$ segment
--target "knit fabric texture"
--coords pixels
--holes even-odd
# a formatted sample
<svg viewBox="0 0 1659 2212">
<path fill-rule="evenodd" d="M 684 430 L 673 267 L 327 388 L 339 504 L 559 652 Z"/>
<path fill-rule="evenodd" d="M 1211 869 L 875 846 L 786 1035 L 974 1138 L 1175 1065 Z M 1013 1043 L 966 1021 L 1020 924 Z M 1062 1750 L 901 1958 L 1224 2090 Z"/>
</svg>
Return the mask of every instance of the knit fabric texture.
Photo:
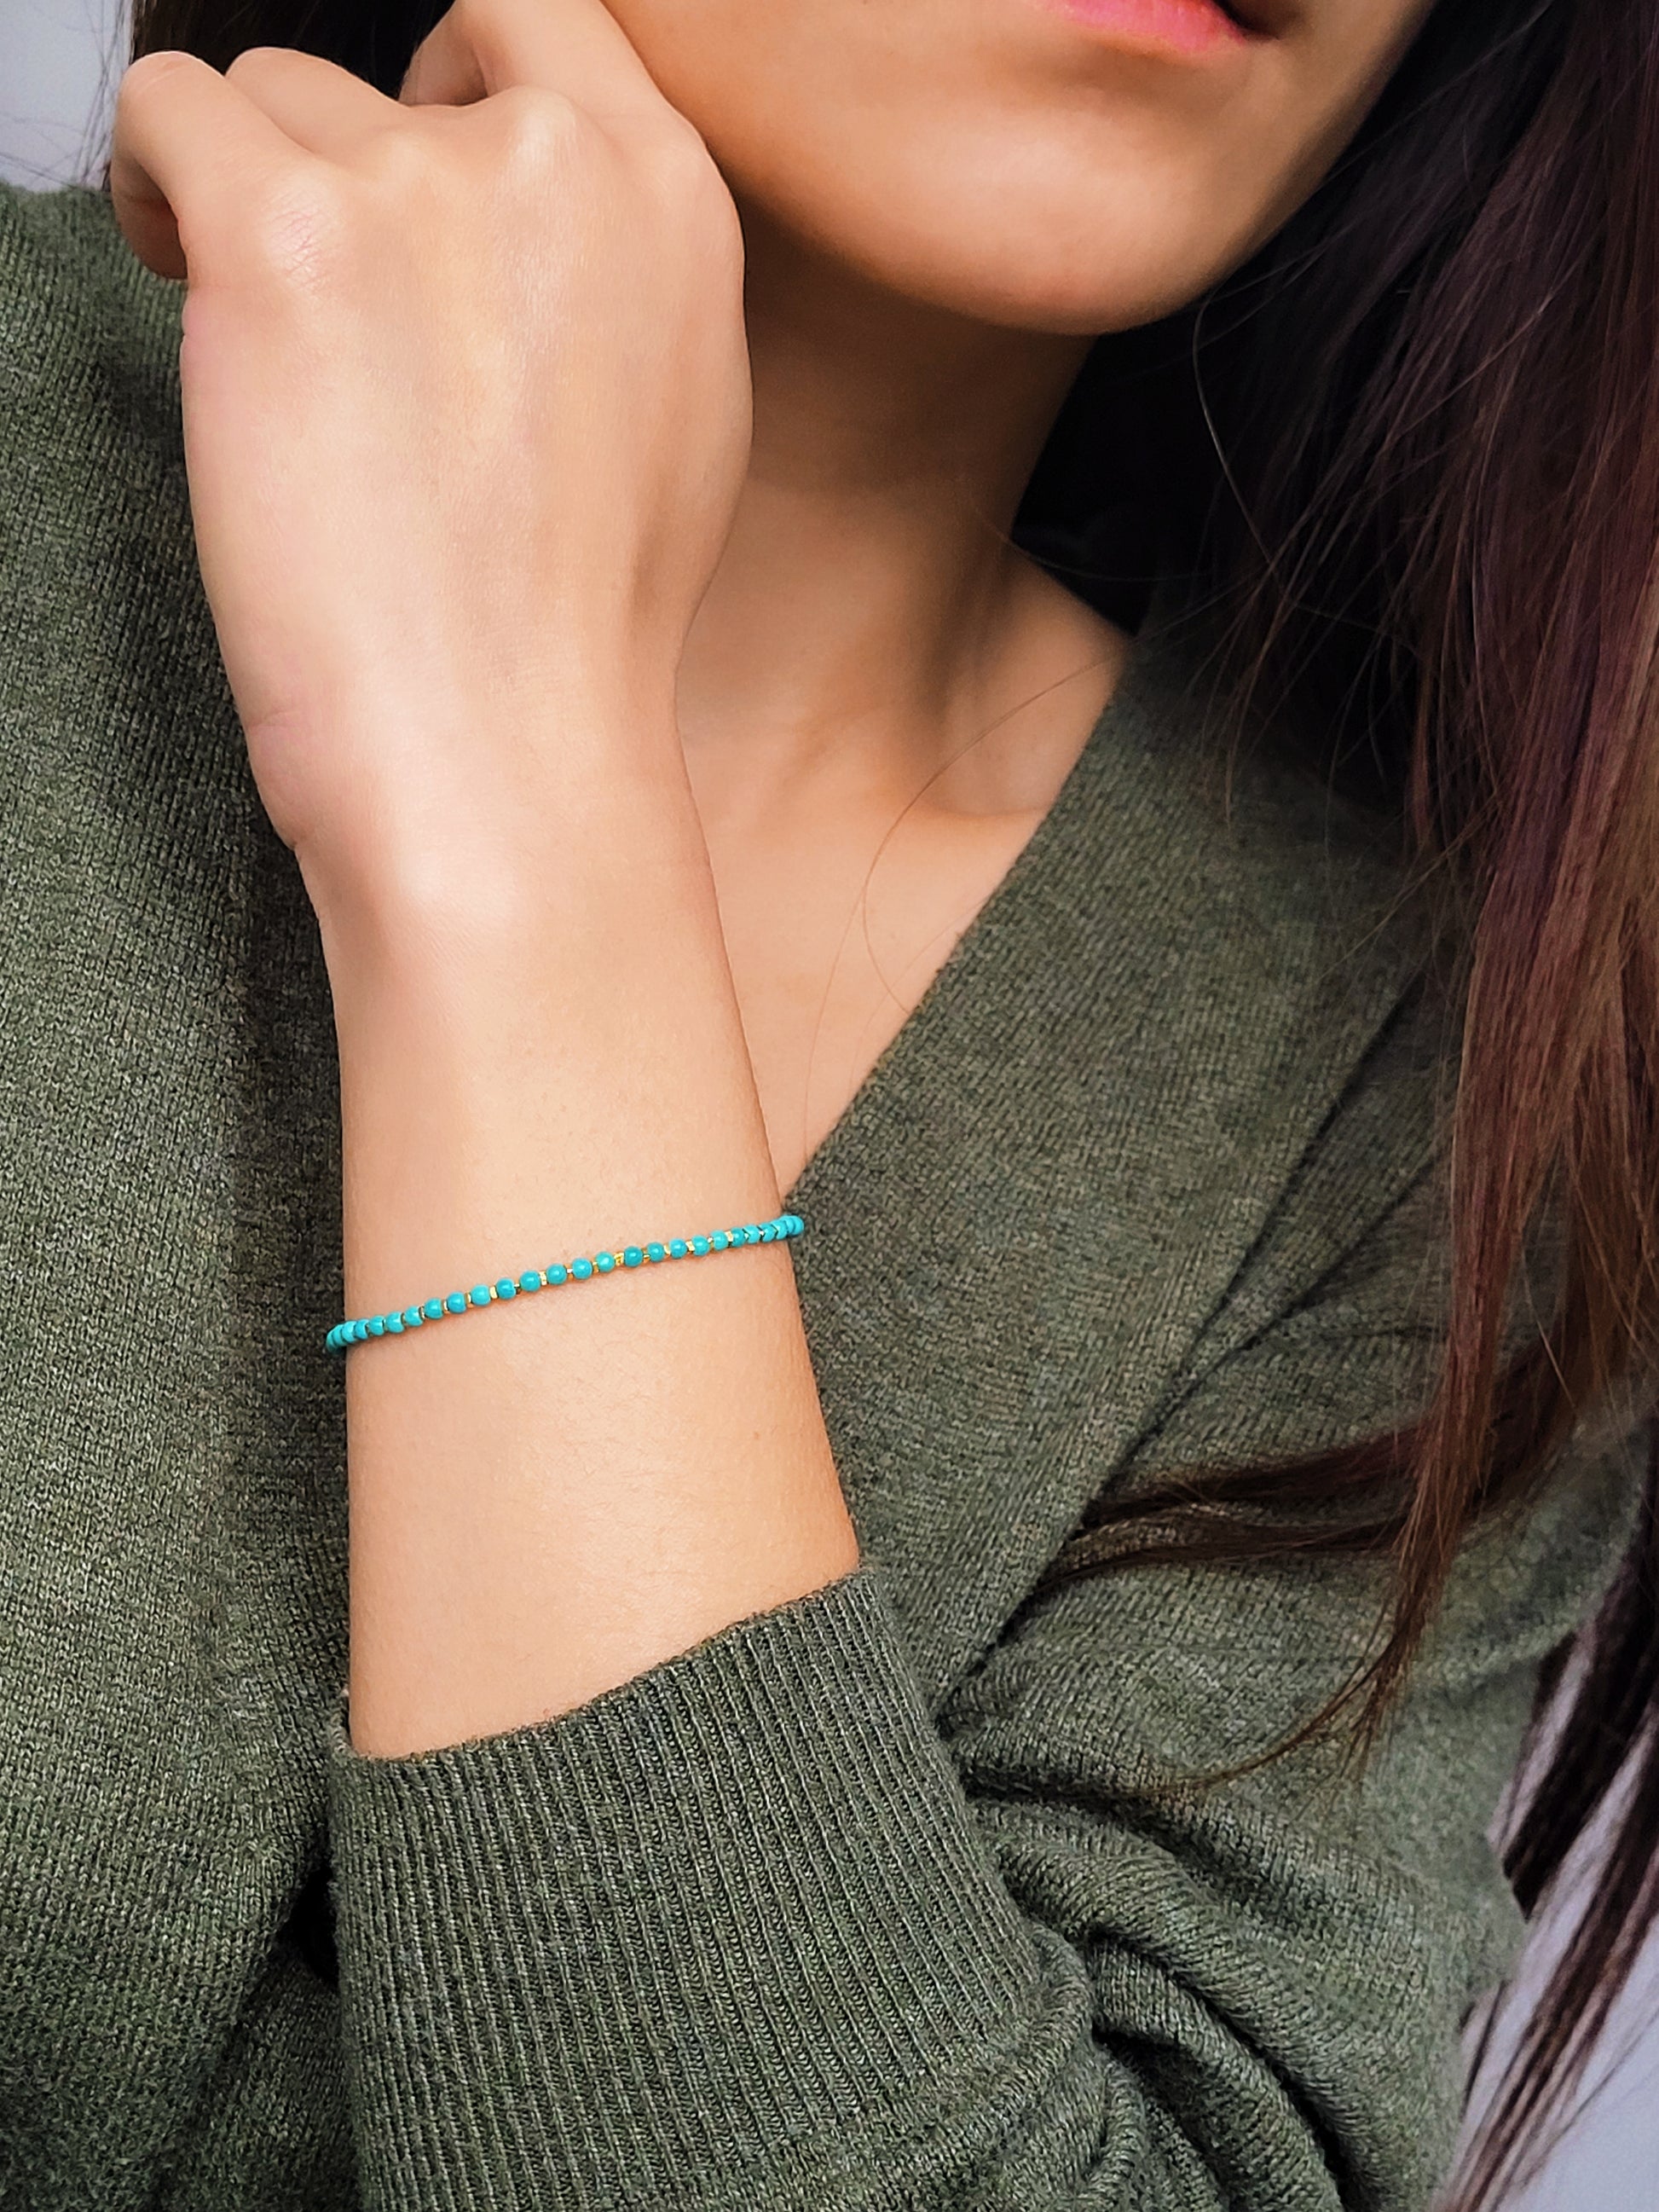
<svg viewBox="0 0 1659 2212">
<path fill-rule="evenodd" d="M 1370 1650 L 1387 1586 L 1372 1564 L 1137 1570 L 1035 1593 L 1089 1503 L 1172 1468 L 1358 1437 L 1419 1408 L 1430 1382 L 1445 1267 L 1436 1121 L 1449 1036 L 1387 850 L 1268 744 L 1219 758 L 1183 622 L 1155 616 L 1057 799 L 784 1203 L 808 1224 L 793 1256 L 828 1426 L 863 1552 L 849 1577 L 726 1631 L 551 1723 L 418 1757 L 366 1759 L 344 1735 L 346 1562 L 343 1380 L 320 1340 L 341 1306 L 337 1068 L 326 977 L 305 890 L 254 790 L 192 551 L 176 369 L 181 293 L 138 265 L 93 191 L 0 191 L 0 2204 L 32 2212 L 1419 2212 L 1449 2160 L 1459 2117 L 1461 2022 L 1513 1956 L 1521 1923 L 1485 1832 L 1515 1759 L 1540 1661 L 1591 1608 L 1632 1531 L 1640 1483 L 1627 1421 L 1583 1425 L 1541 1504 L 1474 1538 L 1389 1737 L 1360 1780 L 1317 1745 L 1208 1790 L 1168 1785 L 1267 1747 Z"/>
</svg>

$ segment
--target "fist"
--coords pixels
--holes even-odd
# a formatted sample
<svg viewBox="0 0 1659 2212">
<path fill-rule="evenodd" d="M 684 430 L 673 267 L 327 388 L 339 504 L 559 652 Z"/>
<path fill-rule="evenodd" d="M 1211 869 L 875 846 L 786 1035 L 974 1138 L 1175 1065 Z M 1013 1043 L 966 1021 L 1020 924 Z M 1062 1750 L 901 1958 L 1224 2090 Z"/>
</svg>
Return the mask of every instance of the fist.
<svg viewBox="0 0 1659 2212">
<path fill-rule="evenodd" d="M 186 465 L 202 576 L 260 792 L 277 830 L 312 872 L 339 880 L 392 862 L 428 863 L 433 840 L 465 842 L 476 856 L 531 830 L 585 711 L 672 731 L 675 673 L 687 631 L 724 545 L 748 459 L 750 408 L 739 228 L 732 202 L 698 134 L 663 98 L 602 0 L 460 0 L 422 48 L 395 102 L 329 63 L 279 48 L 247 52 L 223 75 L 185 53 L 149 55 L 126 72 L 117 106 L 111 188 L 123 236 L 153 271 L 186 283 L 180 369 Z"/>
</svg>

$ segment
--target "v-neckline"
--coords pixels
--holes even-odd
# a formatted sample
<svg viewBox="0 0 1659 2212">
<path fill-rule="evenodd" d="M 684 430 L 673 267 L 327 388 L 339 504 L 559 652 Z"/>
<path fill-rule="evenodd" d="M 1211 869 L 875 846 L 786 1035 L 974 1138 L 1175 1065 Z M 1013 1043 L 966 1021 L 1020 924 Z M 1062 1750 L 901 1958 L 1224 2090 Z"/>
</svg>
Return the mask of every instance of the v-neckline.
<svg viewBox="0 0 1659 2212">
<path fill-rule="evenodd" d="M 817 1186 L 834 1175 L 842 1154 L 878 1118 L 896 1083 L 944 1047 L 955 1008 L 974 988 L 976 975 L 993 957 L 993 946 L 1009 934 L 1004 927 L 1041 884 L 1085 801 L 1097 762 L 1120 723 L 1134 710 L 1149 680 L 1152 640 L 1175 610 L 1165 591 L 1158 590 L 1131 641 L 1116 682 L 1051 803 L 988 894 L 895 1034 L 880 1052 L 836 1119 L 805 1161 L 781 1200 L 783 1209 L 808 1216 Z"/>
<path fill-rule="evenodd" d="M 830 1440 L 864 1558 L 879 1567 L 923 1695 L 934 1713 L 1023 1604 L 1086 1507 L 1152 1428 L 1308 1154 L 1419 975 L 1423 946 L 1400 913 L 1399 872 L 1361 840 L 1332 838 L 1328 795 L 1249 746 L 1232 763 L 1211 684 L 1214 637 L 1202 610 L 1165 599 L 1141 623 L 1119 679 L 1054 800 L 787 1193 L 808 1233 L 793 1252 L 801 1313 Z M 1420 1170 L 1419 1153 L 1382 1133 L 1369 1201 L 1388 1207 Z M 1334 1261 L 1350 1227 L 1338 1212 L 1328 1243 Z"/>
</svg>

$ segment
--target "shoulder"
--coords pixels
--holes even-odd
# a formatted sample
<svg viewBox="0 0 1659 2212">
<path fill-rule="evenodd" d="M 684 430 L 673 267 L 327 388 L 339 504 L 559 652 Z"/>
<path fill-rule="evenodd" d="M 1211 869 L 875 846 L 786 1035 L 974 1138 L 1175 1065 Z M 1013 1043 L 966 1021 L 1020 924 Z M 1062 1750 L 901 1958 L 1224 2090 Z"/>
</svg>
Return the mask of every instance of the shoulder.
<svg viewBox="0 0 1659 2212">
<path fill-rule="evenodd" d="M 1206 942 L 1216 963 L 1290 989 L 1300 983 L 1357 986 L 1383 973 L 1399 978 L 1422 967 L 1430 948 L 1428 907 L 1413 891 L 1399 825 L 1342 796 L 1332 775 L 1296 750 L 1273 721 L 1247 707 L 1238 711 L 1220 682 L 1217 639 L 1210 619 L 1164 589 L 1158 595 L 1139 640 L 1124 732 L 1138 757 L 1133 766 L 1146 797 L 1145 821 L 1164 847 L 1163 860 L 1184 871 L 1184 899 L 1164 901 L 1184 917 L 1201 915 Z"/>
<path fill-rule="evenodd" d="M 1091 938 L 1097 961 L 1127 980 L 1146 1012 L 1137 1048 L 1163 1063 L 1162 1078 L 1229 1094 L 1228 1121 L 1236 1137 L 1262 1136 L 1278 1154 L 1301 1105 L 1320 1117 L 1407 1000 L 1419 1003 L 1437 965 L 1433 902 L 1413 878 L 1396 825 L 1346 800 L 1261 717 L 1237 714 L 1218 683 L 1212 631 L 1165 589 L 1154 600 L 1122 680 L 1085 754 L 1074 927 Z"/>
<path fill-rule="evenodd" d="M 1344 801 L 1267 728 L 1234 733 L 1199 632 L 1168 613 L 1143 627 L 1128 669 L 1085 754 L 1073 848 L 1054 871 L 1056 891 L 1039 919 L 1045 952 L 1059 951 L 1037 980 L 1054 994 L 1068 977 L 1060 1051 L 1096 1066 L 1102 1097 L 1142 1183 L 1164 1192 L 1146 1264 L 1176 1243 L 1200 1239 L 1231 1279 L 1295 1221 L 1275 1291 L 1324 1267 L 1420 1179 L 1435 1158 L 1458 1050 L 1459 1018 L 1431 901 L 1414 882 L 1391 825 Z"/>
</svg>

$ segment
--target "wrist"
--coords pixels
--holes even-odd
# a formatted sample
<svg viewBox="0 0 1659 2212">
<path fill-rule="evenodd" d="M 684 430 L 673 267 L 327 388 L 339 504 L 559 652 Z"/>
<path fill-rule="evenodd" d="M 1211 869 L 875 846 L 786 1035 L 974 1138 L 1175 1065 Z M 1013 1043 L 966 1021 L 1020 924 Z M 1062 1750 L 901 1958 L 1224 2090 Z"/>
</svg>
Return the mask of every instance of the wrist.
<svg viewBox="0 0 1659 2212">
<path fill-rule="evenodd" d="M 488 929 L 503 925 L 514 903 L 568 878 L 603 888 L 598 861 L 632 847 L 667 856 L 702 844 L 670 686 L 571 669 L 535 689 L 503 676 L 488 689 L 407 696 L 380 686 L 372 696 L 341 695 L 323 728 L 308 728 L 295 750 L 325 795 L 289 832 L 297 861 L 326 940 L 372 942 L 402 931 L 466 931 L 473 916 Z M 280 746 L 264 741 L 266 774 L 281 783 Z M 326 777 L 315 770 L 320 757 L 332 763 Z"/>
<path fill-rule="evenodd" d="M 319 929 L 339 1026 L 356 1026 L 387 1000 L 442 1010 L 543 977 L 601 985 L 640 948 L 688 952 L 699 940 L 724 952 L 707 848 L 677 741 L 672 764 L 617 754 L 589 769 L 566 760 L 556 775 L 537 773 L 465 804 L 428 802 L 350 846 L 295 851 Z"/>
<path fill-rule="evenodd" d="M 339 1061 L 347 1296 L 352 1311 L 379 1311 L 436 1291 L 629 1237 L 671 1235 L 776 1212 L 781 1201 L 713 896 L 705 908 L 659 897 L 598 915 L 596 902 L 575 903 L 584 934 L 519 915 L 508 933 L 473 931 L 463 945 L 422 946 L 406 936 L 372 956 L 340 961 L 333 985 Z"/>
</svg>

